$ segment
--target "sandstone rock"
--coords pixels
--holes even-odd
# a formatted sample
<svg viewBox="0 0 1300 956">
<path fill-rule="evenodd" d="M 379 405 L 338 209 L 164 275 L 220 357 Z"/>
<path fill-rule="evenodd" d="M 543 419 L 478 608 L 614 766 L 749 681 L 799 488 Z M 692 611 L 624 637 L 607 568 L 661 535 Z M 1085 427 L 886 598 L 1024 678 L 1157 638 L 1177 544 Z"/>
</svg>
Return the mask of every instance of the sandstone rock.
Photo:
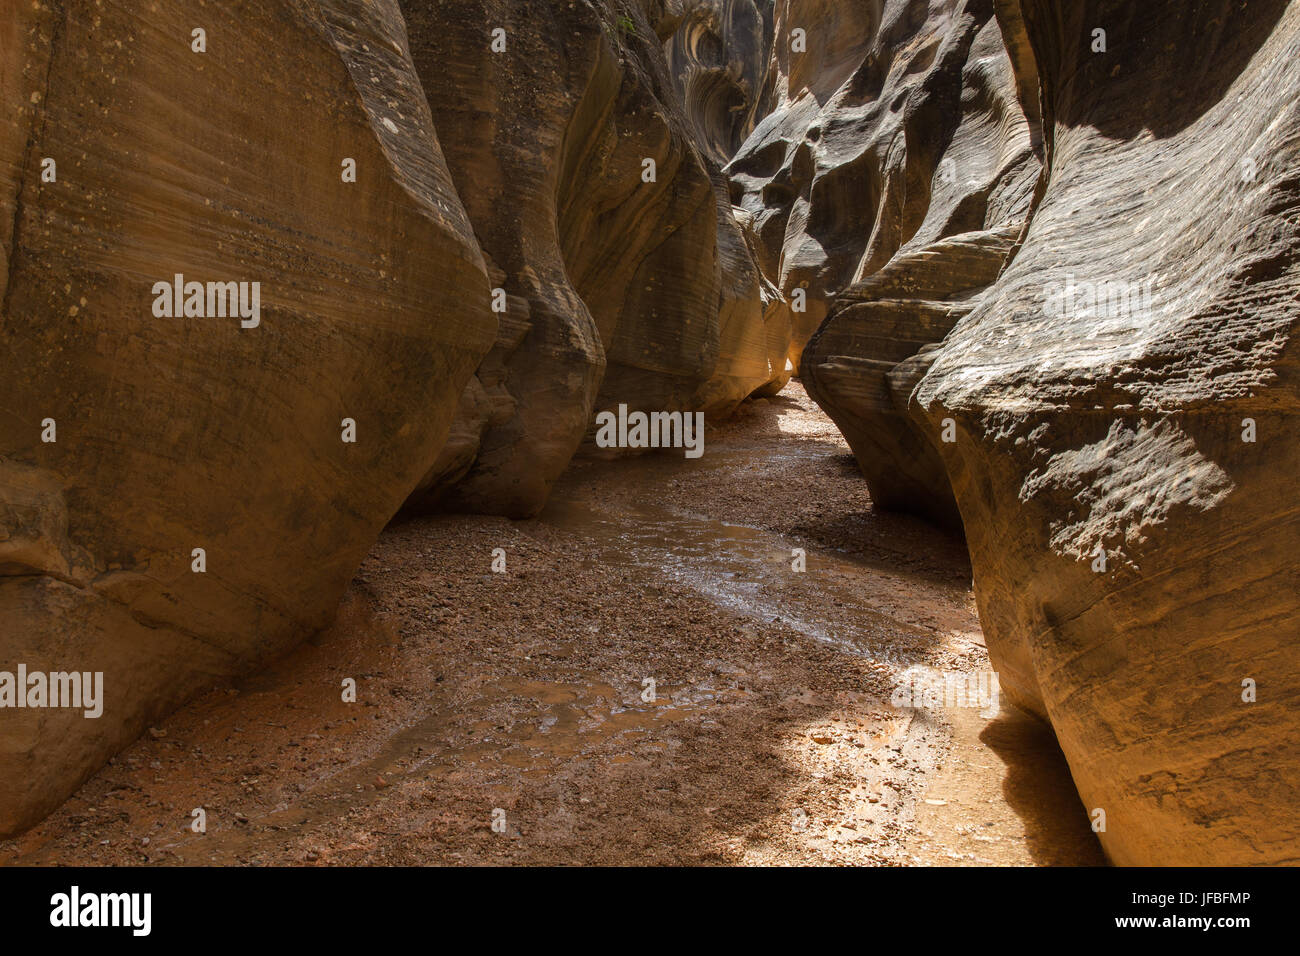
<svg viewBox="0 0 1300 956">
<path fill-rule="evenodd" d="M 405 7 L 415 62 L 427 90 L 444 149 L 493 273 L 509 297 L 497 342 L 461 405 L 472 418 L 455 428 L 456 441 L 423 479 L 410 503 L 413 510 L 434 507 L 522 516 L 536 514 L 590 427 L 595 411 L 624 404 L 645 410 L 727 410 L 784 375 L 784 341 L 764 321 L 761 278 L 733 215 L 721 166 L 698 148 L 655 32 L 683 22 L 681 5 L 630 7 L 611 2 L 543 7 L 514 0 L 481 0 L 453 5 L 407 0 Z M 505 50 L 493 52 L 489 33 L 504 29 Z"/>
<path fill-rule="evenodd" d="M 666 48 L 668 66 L 694 135 L 693 140 L 707 156 L 722 165 L 729 161 L 752 131 L 758 119 L 771 50 L 773 6 L 753 0 L 684 0 Z"/>
<path fill-rule="evenodd" d="M 1300 800 L 1300 519 L 1294 507 L 1300 463 L 1295 336 L 1300 310 L 1300 7 L 1282 2 L 1155 2 L 1022 0 L 1000 5 L 1005 29 L 1025 85 L 1040 84 L 1048 167 L 1044 190 L 1020 249 L 1000 279 L 950 333 L 913 396 L 912 411 L 932 437 L 948 417 L 957 424 L 958 441 L 938 445 L 966 526 L 985 638 L 1005 692 L 1052 722 L 1088 812 L 1105 811 L 1103 846 L 1121 864 L 1249 864 L 1298 862 Z"/>
<path fill-rule="evenodd" d="M 764 273 L 778 286 L 787 304 L 792 333 L 791 358 L 798 365 L 804 345 L 826 317 L 829 300 L 852 284 L 875 273 L 905 247 L 913 252 L 953 235 L 1022 223 L 1039 169 L 1033 154 L 1034 131 L 1017 103 L 1015 80 L 988 0 L 937 3 L 891 0 L 846 4 L 814 0 L 787 0 L 777 5 L 773 59 L 769 81 L 773 107 L 728 166 L 736 202 L 746 211 Z"/>
<path fill-rule="evenodd" d="M 731 165 L 766 254 L 761 256 L 791 302 L 802 287 L 809 303 L 805 314 L 791 312 L 793 346 L 807 390 L 844 432 L 866 477 L 875 507 L 918 513 L 956 530 L 961 524 L 944 469 L 929 437 L 914 427 L 906 413 L 907 400 L 925 361 L 891 377 L 892 369 L 941 339 L 997 276 L 1023 227 L 1040 166 L 1033 152 L 1040 133 L 1018 104 L 1018 87 L 990 1 L 924 6 L 882 3 L 857 8 L 862 46 L 824 49 L 823 28 L 813 6 L 784 4 L 779 22 L 789 32 L 804 23 L 817 24 L 806 53 L 786 53 L 782 103 Z"/>
<path fill-rule="evenodd" d="M 882 270 L 833 299 L 831 313 L 805 349 L 802 380 L 811 397 L 821 405 L 844 434 L 866 478 L 874 507 L 919 514 L 957 532 L 962 526 L 946 473 L 931 437 L 908 418 L 907 406 L 912 390 L 927 368 L 933 354 L 928 347 L 940 341 L 973 306 L 974 298 L 996 279 L 1020 229 L 1015 227 L 957 235 L 917 250 L 901 252 Z"/>
<path fill-rule="evenodd" d="M 71 1 L 14 5 L 0 26 L 4 119 L 0 121 L 0 232 L 6 263 L 0 282 L 5 374 L 0 377 L 0 670 L 104 672 L 103 716 L 90 720 L 74 709 L 0 710 L 0 836 L 38 820 L 155 718 L 200 687 L 243 670 L 325 625 L 372 540 L 439 454 L 460 392 L 496 334 L 484 263 L 440 151 L 394 1 L 288 0 L 226 4 L 103 5 Z M 260 282 L 260 324 L 250 329 L 232 317 L 157 317 L 152 286 L 179 273 L 191 280 Z M 340 441 L 345 417 L 356 422 L 357 442 Z M 343 160 L 356 160 L 356 182 L 343 181 Z M 205 30 L 206 52 L 194 52 L 192 30 Z M 206 551 L 206 572 L 192 571 L 196 547 Z M 45 157 L 55 160 L 53 181 L 42 178 Z"/>
<path fill-rule="evenodd" d="M 508 0 L 445 4 L 413 0 L 403 4 L 414 62 L 429 99 L 444 150 L 496 283 L 507 297 L 497 341 L 460 406 L 474 418 L 457 426 L 458 447 L 478 436 L 477 447 L 463 446 L 458 454 L 472 462 L 449 470 L 441 459 L 421 483 L 420 497 L 445 495 L 450 507 L 522 515 L 534 514 L 582 438 L 606 361 L 596 321 L 566 271 L 557 219 L 571 182 L 564 172 L 580 159 L 566 148 L 566 132 L 592 86 L 612 99 L 618 92 L 619 69 L 605 32 L 616 29 L 581 6 L 557 6 L 542 11 Z M 627 156 L 621 158 L 631 192 L 640 175 Z M 592 102 L 586 111 L 596 120 L 605 105 Z M 460 478 L 450 491 L 443 485 L 447 476 Z"/>
<path fill-rule="evenodd" d="M 770 285 L 766 288 L 754 258 L 752 248 L 734 218 L 725 180 L 720 167 L 709 162 L 716 206 L 718 271 L 720 283 L 717 304 L 717 360 L 713 371 L 683 406 L 686 411 L 704 411 L 707 415 L 722 416 L 730 414 L 746 398 L 761 388 L 785 384 L 789 377 L 784 369 L 789 332 L 778 324 L 769 329 L 768 320 L 780 320 L 766 304 L 771 295 Z M 604 407 L 616 405 L 621 393 L 611 390 Z"/>
</svg>

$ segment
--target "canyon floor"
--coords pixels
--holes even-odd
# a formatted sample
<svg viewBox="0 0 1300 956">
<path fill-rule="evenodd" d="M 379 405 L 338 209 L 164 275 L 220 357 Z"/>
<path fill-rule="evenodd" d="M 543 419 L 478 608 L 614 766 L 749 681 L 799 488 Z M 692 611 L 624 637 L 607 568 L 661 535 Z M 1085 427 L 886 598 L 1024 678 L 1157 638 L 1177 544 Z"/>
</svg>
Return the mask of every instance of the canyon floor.
<svg viewBox="0 0 1300 956">
<path fill-rule="evenodd" d="M 1048 729 L 1005 704 L 995 715 L 974 708 L 900 709 L 889 704 L 902 672 L 914 666 L 975 674 L 988 669 L 963 546 L 914 519 L 875 513 L 841 435 L 793 381 L 779 397 L 747 404 L 732 421 L 708 426 L 704 457 L 689 461 L 678 451 L 625 460 L 577 460 L 538 520 L 441 516 L 401 519 L 384 532 L 352 584 L 334 627 L 267 668 L 191 702 L 112 761 L 42 825 L 0 846 L 0 864 L 708 864 L 1061 865 L 1105 862 L 1059 751 Z M 195 807 L 206 813 L 206 834 L 190 828 Z M 357 702 L 344 702 L 341 683 L 355 678 Z M 806 550 L 807 571 L 791 570 L 795 548 Z M 490 571 L 496 548 L 506 551 L 505 573 Z"/>
</svg>

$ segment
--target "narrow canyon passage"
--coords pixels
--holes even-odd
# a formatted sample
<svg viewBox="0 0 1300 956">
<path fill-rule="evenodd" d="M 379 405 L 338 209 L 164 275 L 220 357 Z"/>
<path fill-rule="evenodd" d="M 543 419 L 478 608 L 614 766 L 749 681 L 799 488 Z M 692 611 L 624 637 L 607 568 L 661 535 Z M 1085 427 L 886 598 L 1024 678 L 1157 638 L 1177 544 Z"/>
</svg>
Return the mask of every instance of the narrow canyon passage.
<svg viewBox="0 0 1300 956">
<path fill-rule="evenodd" d="M 306 864 L 461 863 L 1095 864 L 1104 861 L 1051 732 L 1005 705 L 998 714 L 975 707 L 899 708 L 890 703 L 906 672 L 985 674 L 990 669 L 976 617 L 965 549 L 917 520 L 874 512 L 846 444 L 795 381 L 777 397 L 745 405 L 735 420 L 707 428 L 704 458 L 686 461 L 679 451 L 626 460 L 576 460 L 536 521 L 454 515 L 400 520 L 386 530 L 355 578 L 333 629 L 238 684 L 214 690 L 151 729 L 38 827 L 0 846 L 0 863 Z M 344 679 L 356 680 L 356 702 L 341 700 Z M 193 810 L 203 809 L 207 833 L 192 832 Z M 497 548 L 505 551 L 505 571 L 491 572 Z M 806 571 L 794 571 L 795 548 L 806 552 Z"/>
</svg>

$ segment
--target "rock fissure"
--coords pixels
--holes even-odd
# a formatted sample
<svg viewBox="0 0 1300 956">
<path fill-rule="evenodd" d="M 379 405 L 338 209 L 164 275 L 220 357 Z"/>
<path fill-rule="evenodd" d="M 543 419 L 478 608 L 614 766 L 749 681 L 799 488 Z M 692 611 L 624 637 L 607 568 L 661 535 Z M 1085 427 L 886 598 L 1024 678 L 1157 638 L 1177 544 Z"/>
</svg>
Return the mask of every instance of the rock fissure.
<svg viewBox="0 0 1300 956">
<path fill-rule="evenodd" d="M 764 673 L 810 687 L 812 747 L 837 747 L 858 717 L 921 761 L 924 780 L 982 787 L 945 764 L 952 747 L 979 747 L 973 717 L 889 711 L 898 658 L 963 675 L 995 670 L 1007 699 L 1050 726 L 1074 782 L 1063 812 L 1105 808 L 1101 847 L 1118 864 L 1244 864 L 1294 861 L 1300 781 L 1294 640 L 1300 614 L 1295 255 L 1300 188 L 1300 7 L 1277 0 L 1079 0 L 1065 8 L 1048 0 L 597 0 L 559 5 L 503 0 L 270 0 L 216 7 L 188 0 L 145 11 L 66 0 L 23 8 L 0 34 L 0 205 L 9 232 L 0 313 L 9 372 L 0 385 L 0 585 L 0 656 L 103 673 L 114 706 L 93 729 L 64 714 L 0 714 L 0 836 L 28 829 L 168 711 L 320 636 L 355 577 L 405 582 L 368 599 L 412 602 L 425 614 L 393 641 L 456 642 L 446 630 L 479 616 L 420 562 L 528 630 L 536 620 L 528 603 L 448 565 L 419 529 L 445 528 L 458 547 L 530 548 L 571 595 L 585 593 L 558 556 L 596 549 L 581 565 L 616 589 L 642 575 L 716 630 L 687 628 L 692 647 L 663 632 L 674 619 L 624 596 L 700 688 L 680 691 L 660 740 L 690 752 L 714 705 L 760 736 L 790 728 L 745 707 L 746 684 L 763 685 L 764 707 L 787 713 Z M 535 699 L 565 745 L 550 757 L 598 756 L 575 727 L 624 728 L 609 670 L 631 681 L 627 656 L 649 652 L 618 606 L 591 595 L 593 647 L 528 646 L 539 654 L 584 659 L 563 681 L 499 668 L 500 696 L 451 673 L 463 698 L 395 708 L 379 758 L 354 766 L 413 784 L 445 705 L 507 714 Z M 598 414 L 705 414 L 711 434 L 695 470 L 599 446 Z M 258 321 L 236 329 L 151 311 L 149 289 L 180 274 L 258 288 Z M 882 779 L 857 762 L 856 818 L 886 849 L 860 855 L 826 835 L 822 859 L 904 862 L 910 851 L 888 841 Z M 834 513 L 744 484 L 734 458 L 712 462 L 720 446 L 800 491 L 830 494 Z M 897 778 L 892 824 L 910 833 L 927 819 L 916 778 Z M 771 550 L 821 564 L 816 591 L 773 577 Z M 307 788 L 310 802 L 352 808 L 336 767 Z M 634 497 L 689 501 L 700 487 L 719 495 L 688 518 Z M 511 728 L 497 743 L 520 760 L 551 744 Z M 533 592 L 510 551 L 489 577 Z M 770 413 L 797 452 L 743 424 Z M 775 649 L 821 641 L 808 672 Z M 957 587 L 940 595 L 909 576 L 915 564 Z M 801 514 L 798 546 L 768 497 Z M 712 831 L 659 823 L 676 839 L 713 840 Z M 38 152 L 59 159 L 57 182 L 39 180 Z M 668 522 L 686 545 L 651 538 L 654 522 Z M 869 574 L 832 556 L 859 547 Z M 447 746 L 470 768 L 478 753 L 465 741 Z M 530 640 L 489 630 L 495 647 Z M 889 545 L 923 539 L 926 557 Z M 805 405 L 804 388 L 839 432 Z"/>
</svg>

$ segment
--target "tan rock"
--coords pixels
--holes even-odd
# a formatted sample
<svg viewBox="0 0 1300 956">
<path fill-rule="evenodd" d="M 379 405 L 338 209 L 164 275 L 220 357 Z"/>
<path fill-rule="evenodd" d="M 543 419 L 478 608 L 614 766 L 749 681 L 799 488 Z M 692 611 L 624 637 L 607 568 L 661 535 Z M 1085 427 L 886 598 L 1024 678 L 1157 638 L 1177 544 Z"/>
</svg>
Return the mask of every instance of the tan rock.
<svg viewBox="0 0 1300 956">
<path fill-rule="evenodd" d="M 1021 228 L 1013 227 L 951 236 L 915 251 L 903 250 L 881 270 L 833 299 L 831 313 L 805 349 L 802 380 L 811 397 L 831 416 L 849 443 L 868 484 L 874 507 L 918 514 L 960 533 L 961 521 L 944 466 L 934 445 L 944 438 L 917 427 L 908 414 L 908 399 L 933 357 L 932 349 L 973 306 L 979 294 L 996 279 Z"/>
<path fill-rule="evenodd" d="M 591 426 L 595 411 L 626 404 L 635 409 L 728 411 L 750 394 L 784 376 L 784 341 L 764 320 L 762 280 L 733 214 L 721 165 L 698 146 L 655 30 L 670 32 L 684 21 L 681 6 L 646 4 L 643 10 L 607 3 L 538 6 L 514 0 L 478 0 L 452 6 L 410 0 L 405 5 L 416 65 L 427 89 L 448 161 L 495 275 L 509 298 L 497 343 L 461 404 L 471 419 L 456 428 L 457 441 L 424 479 L 410 504 L 415 509 L 434 507 L 522 516 L 536 513 Z M 489 31 L 504 29 L 505 50 L 492 51 Z"/>
<path fill-rule="evenodd" d="M 1105 811 L 1104 848 L 1118 864 L 1277 864 L 1300 860 L 1300 668 L 1294 646 L 1300 629 L 1300 520 L 1294 508 L 1300 457 L 1295 348 L 1300 287 L 1300 6 L 1205 0 L 1134 5 L 1113 0 L 1022 0 L 1001 10 L 1015 59 L 1034 58 L 1021 86 L 1040 83 L 1048 164 L 1046 187 L 1018 253 L 995 285 L 949 335 L 913 396 L 913 412 L 932 436 L 948 417 L 957 424 L 958 441 L 939 445 L 966 526 L 984 632 L 1003 689 L 1054 727 L 1088 812 Z"/>
<path fill-rule="evenodd" d="M 5 259 L 0 317 L 6 374 L 0 377 L 0 670 L 104 672 L 103 716 L 93 720 L 70 708 L 0 710 L 0 835 L 37 820 L 160 714 L 213 680 L 242 671 L 327 624 L 348 581 L 375 537 L 439 453 L 461 390 L 496 333 L 483 260 L 446 167 L 409 57 L 397 5 L 271 0 L 257 4 L 104 5 L 70 2 L 15 5 L 0 24 L 4 117 L 0 122 L 0 219 Z M 158 317 L 153 285 L 179 274 L 197 282 L 260 282 L 259 323 L 245 329 L 238 317 Z M 355 420 L 357 442 L 342 442 L 343 419 Z M 344 182 L 343 160 L 356 160 L 356 183 Z M 41 179 L 45 156 L 56 160 L 54 181 Z M 195 29 L 205 30 L 206 53 L 193 51 Z M 196 547 L 205 550 L 206 572 L 193 571 Z M 41 440 L 52 418 L 55 442 Z"/>
<path fill-rule="evenodd" d="M 873 275 L 904 248 L 915 251 L 949 236 L 1022 223 L 1038 170 L 1032 151 L 1034 132 L 1018 105 L 1013 74 L 988 0 L 959 0 L 923 5 L 897 0 L 834 4 L 823 0 L 783 0 L 776 7 L 773 59 L 768 81 L 772 108 L 727 167 L 737 204 L 745 210 L 764 274 L 780 288 L 791 327 L 791 360 L 798 365 L 805 344 L 825 319 L 830 299 L 853 284 Z"/>
<path fill-rule="evenodd" d="M 722 165 L 732 158 L 753 129 L 765 105 L 762 97 L 771 54 L 773 5 L 755 0 L 681 0 L 681 7 L 666 45 L 667 63 L 698 147 L 711 159 Z"/>
</svg>

